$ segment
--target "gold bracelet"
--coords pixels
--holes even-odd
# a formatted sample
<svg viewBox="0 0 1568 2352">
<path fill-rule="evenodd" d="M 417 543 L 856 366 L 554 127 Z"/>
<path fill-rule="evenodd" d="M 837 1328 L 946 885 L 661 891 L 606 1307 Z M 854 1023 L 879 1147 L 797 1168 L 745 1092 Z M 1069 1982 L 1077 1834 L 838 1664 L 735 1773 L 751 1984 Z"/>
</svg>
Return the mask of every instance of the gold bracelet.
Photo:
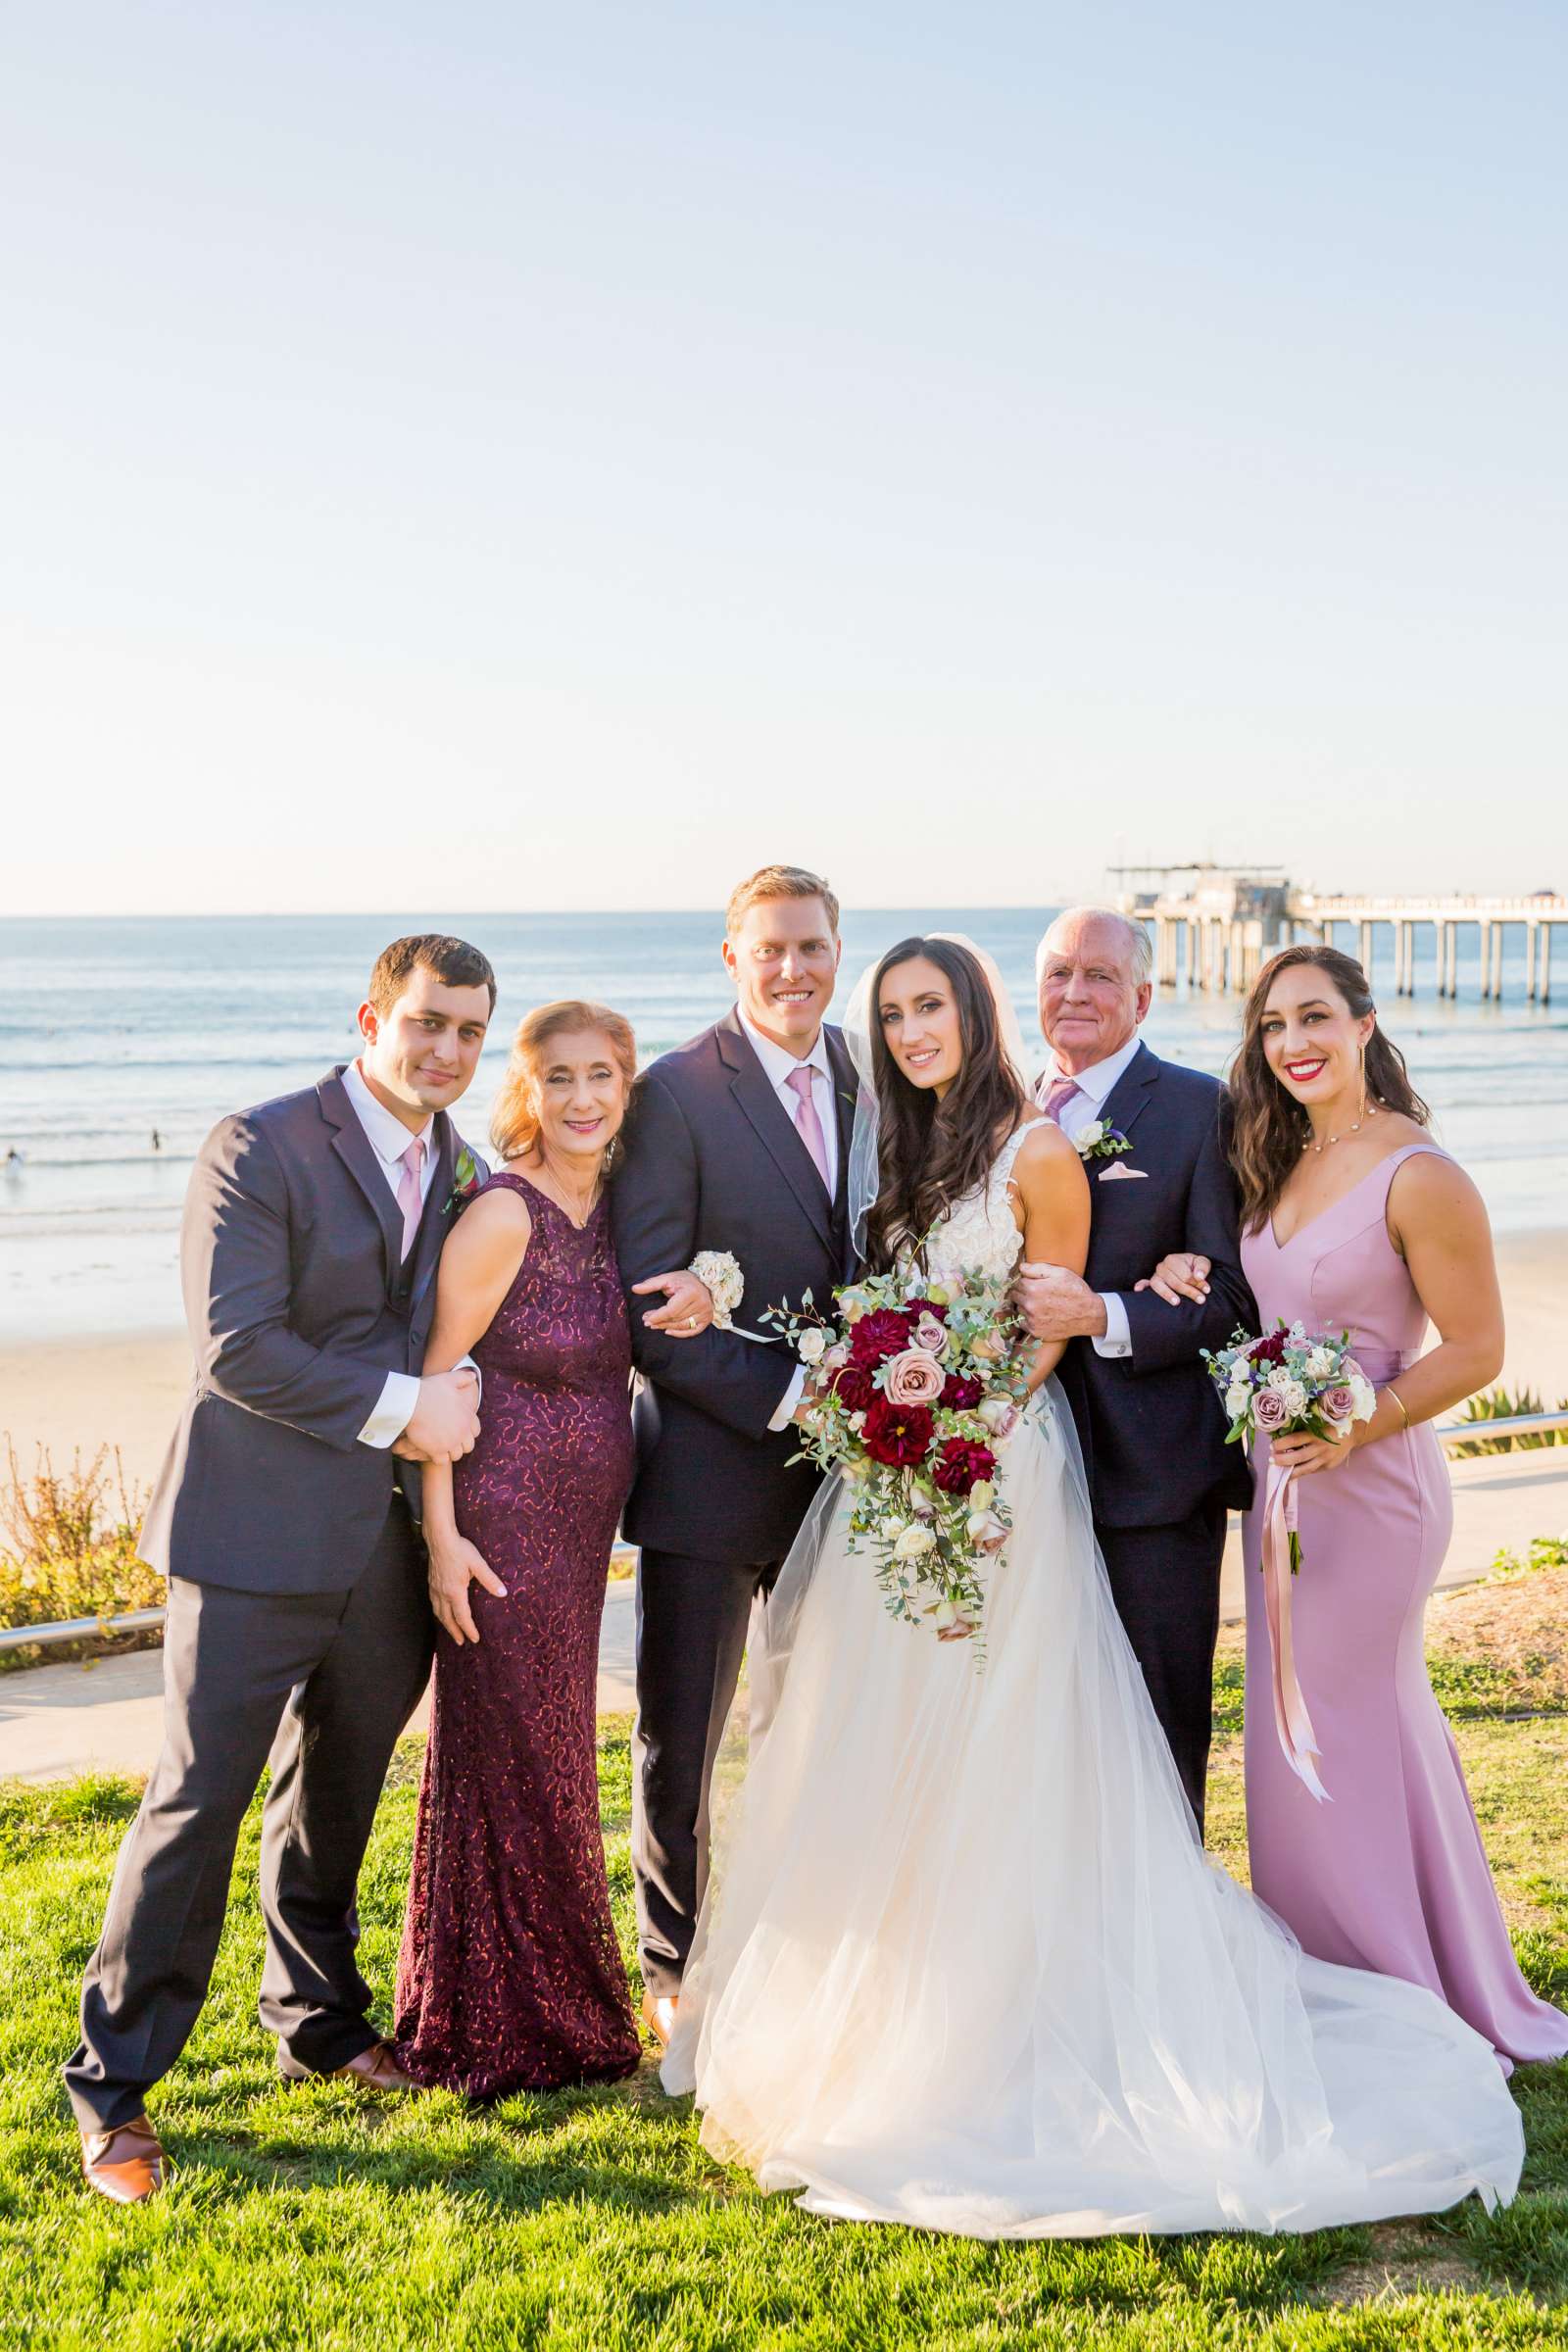
<svg viewBox="0 0 1568 2352">
<path fill-rule="evenodd" d="M 1407 1430 L 1410 1426 L 1410 1418 L 1402 1397 L 1396 1388 L 1391 1385 L 1383 1391 L 1384 1396 L 1392 1397 L 1398 1406 L 1401 1414 L 1403 1429 Z"/>
</svg>

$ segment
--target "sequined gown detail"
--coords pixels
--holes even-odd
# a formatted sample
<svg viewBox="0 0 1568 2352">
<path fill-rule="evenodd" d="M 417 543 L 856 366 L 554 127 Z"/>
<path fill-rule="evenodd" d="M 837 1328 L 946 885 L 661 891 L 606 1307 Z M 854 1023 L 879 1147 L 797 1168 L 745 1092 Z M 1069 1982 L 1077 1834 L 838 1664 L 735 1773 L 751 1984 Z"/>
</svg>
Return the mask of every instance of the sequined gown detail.
<svg viewBox="0 0 1568 2352">
<path fill-rule="evenodd" d="M 604 1200 L 581 1229 L 522 1176 L 500 1172 L 484 1188 L 509 1187 L 524 1198 L 533 1225 L 523 1264 L 474 1353 L 485 1380 L 480 1440 L 453 1471 L 456 1520 L 508 1588 L 505 1599 L 469 1587 L 479 1644 L 437 1637 L 433 1704 L 397 1987 L 397 2056 L 414 2078 L 479 2096 L 623 2077 L 638 2066 L 639 2046 L 622 1961 L 612 1922 L 599 1815 L 595 1736 L 598 1646 L 609 1556 L 633 1466 L 628 1398 L 630 1341 Z"/>
<path fill-rule="evenodd" d="M 1428 1423 L 1381 1439 L 1337 1469 L 1298 1482 L 1302 1566 L 1292 1596 L 1297 1669 L 1321 1750 L 1320 1772 L 1332 1802 L 1318 1803 L 1287 1766 L 1274 1724 L 1260 1560 L 1266 1441 L 1259 1442 L 1256 1498 L 1245 1524 L 1248 1622 L 1246 1778 L 1251 1879 L 1256 1890 L 1317 1959 L 1398 1977 L 1436 1992 L 1507 2059 L 1553 2059 L 1568 2051 L 1568 2018 L 1531 1992 L 1516 1964 L 1452 1735 L 1427 1679 L 1423 1634 L 1425 1604 L 1442 1568 L 1452 1528 L 1452 1493 L 1439 1441 Z M 1412 1144 L 1391 1153 L 1340 1199 L 1279 1245 L 1269 1221 L 1243 1239 L 1242 1261 L 1264 1326 L 1300 1319 L 1312 1334 L 1348 1330 L 1362 1369 L 1380 1387 L 1418 1360 L 1427 1330 L 1427 1312 L 1386 1228 L 1387 1199 L 1399 1166 L 1434 1148 Z"/>
</svg>

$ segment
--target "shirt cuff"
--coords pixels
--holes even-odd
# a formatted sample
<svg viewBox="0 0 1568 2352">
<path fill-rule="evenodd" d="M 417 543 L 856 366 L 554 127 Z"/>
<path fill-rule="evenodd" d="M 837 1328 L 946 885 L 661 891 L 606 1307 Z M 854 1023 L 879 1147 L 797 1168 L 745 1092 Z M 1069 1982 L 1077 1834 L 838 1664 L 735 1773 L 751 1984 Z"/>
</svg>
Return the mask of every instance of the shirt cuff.
<svg viewBox="0 0 1568 2352">
<path fill-rule="evenodd" d="M 403 1434 L 417 1405 L 420 1386 L 417 1376 L 390 1371 L 386 1377 L 381 1394 L 373 1410 L 359 1434 L 359 1442 L 378 1449 L 387 1449 Z"/>
<path fill-rule="evenodd" d="M 417 1403 L 420 1382 L 416 1375 L 390 1372 L 387 1376 L 375 1408 L 358 1436 L 358 1441 L 377 1449 L 389 1448 L 405 1431 Z M 482 1404 L 483 1385 L 482 1371 L 471 1356 L 464 1356 L 453 1368 L 473 1371 Z"/>
<path fill-rule="evenodd" d="M 1099 1294 L 1106 1312 L 1106 1329 L 1104 1334 L 1093 1336 L 1093 1348 L 1102 1357 L 1111 1359 L 1131 1358 L 1133 1350 L 1129 1319 L 1125 1303 L 1118 1293 Z"/>
<path fill-rule="evenodd" d="M 780 1433 L 789 1427 L 804 1391 L 806 1375 L 804 1366 L 797 1366 L 782 1398 L 767 1426 L 770 1433 Z"/>
</svg>

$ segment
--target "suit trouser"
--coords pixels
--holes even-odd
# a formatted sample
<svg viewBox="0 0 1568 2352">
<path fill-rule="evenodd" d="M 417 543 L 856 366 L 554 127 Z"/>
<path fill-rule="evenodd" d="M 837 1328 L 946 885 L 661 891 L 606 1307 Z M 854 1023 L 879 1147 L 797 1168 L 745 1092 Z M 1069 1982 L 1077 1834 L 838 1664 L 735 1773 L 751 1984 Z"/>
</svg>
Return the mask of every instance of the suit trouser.
<svg viewBox="0 0 1568 2352">
<path fill-rule="evenodd" d="M 371 2043 L 370 1992 L 356 1965 L 358 1877 L 393 1748 L 425 1685 L 434 1639 L 420 1546 L 405 1504 L 398 1496 L 365 1572 L 347 1592 L 259 1593 L 172 1578 L 165 1625 L 165 1740 L 137 1816 L 120 1851 L 102 1935 L 83 1981 L 80 2044 L 64 2071 L 68 2091 L 84 2130 L 110 2129 L 140 2114 L 148 2090 L 177 2060 L 206 1997 L 225 1917 L 234 1853 L 245 1814 L 271 1752 L 272 1776 L 263 1815 L 260 1892 L 268 1939 L 259 2016 L 301 2068 L 329 2073 Z"/>
<path fill-rule="evenodd" d="M 1207 1762 L 1211 1739 L 1213 1661 L 1218 1630 L 1220 1570 L 1226 1533 L 1225 1504 L 1210 1500 L 1188 1519 L 1171 1525 L 1127 1528 L 1095 1526 L 1116 1608 L 1133 1648 L 1201 1834 L 1203 1826 Z"/>
<path fill-rule="evenodd" d="M 656 1998 L 678 1993 L 708 1878 L 710 1778 L 748 1641 L 765 1639 L 765 1603 L 781 1562 L 731 1564 L 643 1548 L 638 1566 L 636 1669 L 638 1708 L 633 1738 L 632 1847 L 639 1930 L 639 1956 L 645 1986 Z"/>
</svg>

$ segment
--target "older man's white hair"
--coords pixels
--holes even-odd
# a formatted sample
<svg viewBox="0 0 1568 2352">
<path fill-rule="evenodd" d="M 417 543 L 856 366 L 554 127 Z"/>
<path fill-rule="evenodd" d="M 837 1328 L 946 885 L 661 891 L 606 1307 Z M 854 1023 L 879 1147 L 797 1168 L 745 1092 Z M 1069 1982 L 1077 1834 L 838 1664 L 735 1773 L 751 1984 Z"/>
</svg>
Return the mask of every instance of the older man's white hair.
<svg viewBox="0 0 1568 2352">
<path fill-rule="evenodd" d="M 1153 964 L 1152 941 L 1147 926 L 1117 908 L 1095 905 L 1082 905 L 1063 908 L 1038 944 L 1036 958 L 1037 987 L 1043 975 L 1052 938 L 1057 928 L 1067 923 L 1091 919 L 1118 926 L 1125 937 L 1134 984 L 1140 987 L 1152 980 Z"/>
</svg>

